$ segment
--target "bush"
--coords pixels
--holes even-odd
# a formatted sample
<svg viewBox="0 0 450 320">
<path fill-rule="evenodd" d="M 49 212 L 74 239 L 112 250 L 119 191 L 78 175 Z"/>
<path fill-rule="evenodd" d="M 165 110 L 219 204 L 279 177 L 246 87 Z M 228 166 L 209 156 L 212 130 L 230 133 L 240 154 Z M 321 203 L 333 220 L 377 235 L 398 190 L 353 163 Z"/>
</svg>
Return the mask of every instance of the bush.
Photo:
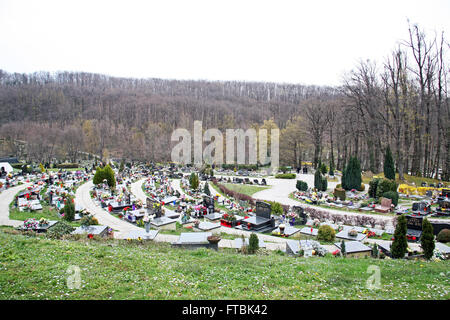
<svg viewBox="0 0 450 320">
<path fill-rule="evenodd" d="M 74 229 L 70 224 L 64 221 L 60 221 L 55 225 L 48 230 L 46 234 L 46 237 L 52 239 L 60 239 L 65 235 L 70 234 Z"/>
<path fill-rule="evenodd" d="M 268 202 L 271 204 L 271 214 L 275 215 L 279 215 L 283 214 L 284 210 L 283 211 L 283 207 L 280 203 L 273 201 Z"/>
<path fill-rule="evenodd" d="M 440 242 L 445 243 L 450 242 L 450 229 L 444 229 L 440 231 L 437 236 L 437 241 Z"/>
<path fill-rule="evenodd" d="M 393 180 L 385 179 L 383 179 L 378 182 L 376 190 L 376 198 L 379 198 L 383 196 L 383 194 L 389 191 L 392 191 L 397 192 L 397 187 L 398 187 L 397 183 Z"/>
<path fill-rule="evenodd" d="M 251 254 L 255 253 L 259 248 L 259 240 L 256 234 L 254 233 L 253 232 L 250 236 L 249 241 L 248 252 Z"/>
<path fill-rule="evenodd" d="M 335 231 L 331 226 L 327 225 L 323 225 L 319 227 L 317 239 L 320 241 L 333 242 L 335 239 Z"/>
<path fill-rule="evenodd" d="M 405 255 L 407 251 L 407 247 L 408 247 L 406 235 L 407 231 L 407 221 L 405 216 L 403 215 L 402 215 L 397 218 L 397 223 L 396 228 L 394 234 L 394 240 L 391 246 L 391 254 L 393 258 L 404 258 Z"/>
<path fill-rule="evenodd" d="M 83 216 L 80 221 L 80 224 L 83 226 L 98 225 L 98 220 L 94 217 L 90 215 L 85 215 L 87 216 Z"/>
<path fill-rule="evenodd" d="M 64 220 L 69 221 L 73 221 L 75 217 L 75 206 L 72 198 L 71 197 L 67 197 L 69 198 L 66 198 L 66 202 L 64 208 Z"/>
<path fill-rule="evenodd" d="M 275 178 L 280 179 L 294 179 L 296 178 L 296 174 L 294 173 L 285 173 L 283 174 L 277 174 L 275 177 Z"/>
<path fill-rule="evenodd" d="M 197 174 L 195 173 L 191 173 L 189 180 L 190 186 L 191 189 L 196 190 L 198 188 L 199 184 L 199 179 Z"/>
<path fill-rule="evenodd" d="M 291 170 L 289 168 L 285 166 L 281 166 L 279 169 L 279 171 L 283 172 L 284 175 L 286 173 Z"/>
<path fill-rule="evenodd" d="M 375 178 L 377 179 L 372 179 L 369 183 L 369 187 L 368 194 L 370 198 L 376 198 L 377 193 L 377 189 L 378 183 L 379 183 L 381 179 Z"/>
<path fill-rule="evenodd" d="M 296 187 L 299 191 L 307 191 L 308 187 L 307 183 L 306 182 L 301 180 L 297 180 Z"/>
<path fill-rule="evenodd" d="M 314 177 L 314 186 L 317 190 L 322 191 L 326 191 L 327 189 L 327 180 L 324 176 L 323 178 L 320 170 L 316 170 Z"/>
<path fill-rule="evenodd" d="M 435 247 L 433 228 L 432 224 L 429 222 L 427 218 L 424 218 L 422 224 L 422 233 L 420 241 L 424 253 L 424 257 L 428 260 L 433 256 L 433 254 Z"/>
<path fill-rule="evenodd" d="M 339 198 L 341 201 L 345 201 L 346 197 L 346 193 L 344 189 L 340 188 L 335 188 L 334 190 L 334 194 L 335 198 Z"/>
<path fill-rule="evenodd" d="M 390 199 L 392 199 L 392 203 L 396 206 L 397 206 L 399 197 L 398 193 L 394 191 L 388 191 L 384 193 L 383 193 L 382 197 Z"/>
</svg>

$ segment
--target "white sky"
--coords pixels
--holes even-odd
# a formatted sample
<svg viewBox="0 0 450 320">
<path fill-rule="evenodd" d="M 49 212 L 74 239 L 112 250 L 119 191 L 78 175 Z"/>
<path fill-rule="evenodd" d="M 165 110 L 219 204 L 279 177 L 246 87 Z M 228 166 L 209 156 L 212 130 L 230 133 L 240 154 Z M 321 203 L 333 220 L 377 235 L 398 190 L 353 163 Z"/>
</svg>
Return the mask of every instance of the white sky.
<svg viewBox="0 0 450 320">
<path fill-rule="evenodd" d="M 430 36 L 435 32 L 445 31 L 447 41 L 450 41 L 450 0 L 444 0 L 336 1 L 262 1 L 236 0 L 134 1 L 84 1 L 80 0 L 44 1 L 0 0 L 0 68 L 9 72 L 61 71 L 84 71 L 124 77 L 153 78 L 265 81 L 325 85 L 339 85 L 344 73 L 355 67 L 359 59 L 373 59 L 381 63 L 396 45 L 398 40 L 407 38 L 407 19 L 425 29 Z"/>
</svg>

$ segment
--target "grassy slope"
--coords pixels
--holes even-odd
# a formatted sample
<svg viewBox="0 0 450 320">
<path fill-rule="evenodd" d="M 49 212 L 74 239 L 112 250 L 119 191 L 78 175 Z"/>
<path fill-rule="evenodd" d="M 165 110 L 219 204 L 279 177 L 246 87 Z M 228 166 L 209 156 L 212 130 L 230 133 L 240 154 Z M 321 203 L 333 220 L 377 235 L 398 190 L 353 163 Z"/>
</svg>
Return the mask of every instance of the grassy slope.
<svg viewBox="0 0 450 320">
<path fill-rule="evenodd" d="M 116 240 L 102 241 L 83 240 L 75 241 L 50 240 L 11 234 L 11 229 L 2 228 L 0 232 L 0 299 L 231 299 L 449 299 L 449 278 L 445 274 L 449 269 L 449 261 L 437 262 L 328 258 L 293 258 L 274 253 L 245 256 L 230 250 L 215 251 L 203 249 L 193 251 L 171 248 L 168 244 L 148 242 L 143 244 L 120 242 Z M 381 268 L 381 290 L 366 290 L 366 282 L 370 274 L 366 271 L 371 264 Z M 72 265 L 81 267 L 81 289 L 71 289 L 66 286 L 67 268 Z"/>
<path fill-rule="evenodd" d="M 234 191 L 251 196 L 255 193 L 263 190 L 271 188 L 270 186 L 262 186 L 248 185 L 240 184 L 224 183 L 224 186 L 233 191 Z"/>
</svg>

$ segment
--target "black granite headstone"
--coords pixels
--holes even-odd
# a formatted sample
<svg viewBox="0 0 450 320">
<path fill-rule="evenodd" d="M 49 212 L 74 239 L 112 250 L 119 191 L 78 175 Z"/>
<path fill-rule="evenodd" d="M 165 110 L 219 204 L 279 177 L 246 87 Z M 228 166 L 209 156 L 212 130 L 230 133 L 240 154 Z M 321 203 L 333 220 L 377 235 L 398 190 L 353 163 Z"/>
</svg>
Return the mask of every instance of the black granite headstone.
<svg viewBox="0 0 450 320">
<path fill-rule="evenodd" d="M 256 204 L 256 216 L 268 219 L 270 219 L 271 215 L 271 205 L 265 202 L 259 201 L 257 201 Z"/>
</svg>

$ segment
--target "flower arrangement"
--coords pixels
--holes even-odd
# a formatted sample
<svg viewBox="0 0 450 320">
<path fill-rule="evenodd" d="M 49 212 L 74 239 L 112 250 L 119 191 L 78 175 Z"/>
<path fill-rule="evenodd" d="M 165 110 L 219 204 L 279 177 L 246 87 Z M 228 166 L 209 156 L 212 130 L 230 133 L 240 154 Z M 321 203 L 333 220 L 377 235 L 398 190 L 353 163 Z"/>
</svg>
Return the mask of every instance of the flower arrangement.
<svg viewBox="0 0 450 320">
<path fill-rule="evenodd" d="M 44 225 L 48 225 L 49 221 L 48 223 L 48 220 L 42 217 L 41 218 L 39 221 L 39 225 L 43 226 Z"/>
<path fill-rule="evenodd" d="M 88 239 L 93 239 L 94 235 L 93 237 L 93 234 L 89 234 L 87 235 Z"/>
<path fill-rule="evenodd" d="M 38 228 L 38 222 L 37 220 L 33 218 L 28 218 L 30 219 L 26 219 L 23 224 L 23 228 L 29 230 L 34 230 Z"/>
<path fill-rule="evenodd" d="M 229 213 L 225 213 L 222 217 L 222 219 L 228 222 L 232 222 L 236 220 L 236 218 L 234 214 L 233 213 L 227 214 Z"/>
<path fill-rule="evenodd" d="M 358 233 L 355 229 L 352 229 L 348 231 L 348 235 L 354 237 L 356 237 Z"/>
</svg>

